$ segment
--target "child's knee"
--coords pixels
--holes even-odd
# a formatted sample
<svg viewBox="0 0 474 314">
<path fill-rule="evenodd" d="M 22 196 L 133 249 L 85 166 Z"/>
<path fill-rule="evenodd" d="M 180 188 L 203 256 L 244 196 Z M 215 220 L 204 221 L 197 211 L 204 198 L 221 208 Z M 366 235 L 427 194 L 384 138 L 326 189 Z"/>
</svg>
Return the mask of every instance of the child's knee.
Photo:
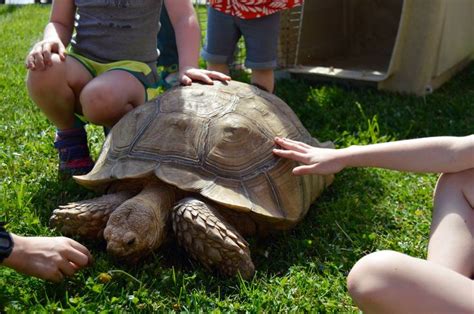
<svg viewBox="0 0 474 314">
<path fill-rule="evenodd" d="M 461 187 L 463 186 L 474 179 L 474 169 L 468 169 L 463 171 L 452 173 L 445 173 L 440 176 L 438 185 L 439 184 L 445 184 L 457 186 Z"/>
<path fill-rule="evenodd" d="M 30 93 L 34 93 L 49 92 L 57 86 L 60 81 L 64 81 L 64 77 L 62 67 L 64 67 L 64 61 L 60 61 L 59 55 L 53 53 L 52 58 L 52 65 L 48 66 L 43 70 L 29 70 L 27 74 L 27 86 Z"/>
<path fill-rule="evenodd" d="M 133 108 L 132 105 L 125 103 L 123 99 L 118 99 L 117 95 L 111 87 L 107 85 L 103 86 L 91 85 L 86 85 L 80 95 L 80 101 L 83 114 L 87 120 L 94 124 L 111 126 L 116 122 L 127 112 Z"/>
<path fill-rule="evenodd" d="M 112 91 L 93 87 L 86 85 L 82 91 L 80 95 L 80 101 L 82 109 L 83 114 L 87 120 L 95 124 L 101 124 L 102 120 L 106 119 L 108 114 L 110 114 L 109 108 L 111 107 L 110 105 L 113 101 Z"/>
<path fill-rule="evenodd" d="M 378 295 L 383 294 L 386 286 L 389 285 L 390 270 L 394 263 L 398 258 L 399 253 L 386 250 L 388 251 L 380 251 L 372 253 L 363 257 L 354 265 L 349 274 L 347 280 L 347 285 L 350 295 L 355 299 L 357 303 L 363 303 L 364 300 L 376 298 Z"/>
<path fill-rule="evenodd" d="M 438 180 L 436 191 L 443 190 L 460 191 L 466 200 L 473 209 L 474 207 L 474 169 L 469 169 L 454 173 L 446 173 L 442 174 Z"/>
</svg>

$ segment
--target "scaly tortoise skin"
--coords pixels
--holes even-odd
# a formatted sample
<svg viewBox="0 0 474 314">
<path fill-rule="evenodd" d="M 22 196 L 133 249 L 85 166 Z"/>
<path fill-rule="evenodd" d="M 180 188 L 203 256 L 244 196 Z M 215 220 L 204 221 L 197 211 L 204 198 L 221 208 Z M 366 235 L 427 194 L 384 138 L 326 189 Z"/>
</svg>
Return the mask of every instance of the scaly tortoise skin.
<svg viewBox="0 0 474 314">
<path fill-rule="evenodd" d="M 106 239 L 108 252 L 124 260 L 135 261 L 159 247 L 167 236 L 167 229 L 171 227 L 181 245 L 207 268 L 232 277 L 240 272 L 243 278 L 250 278 L 255 273 L 246 236 L 292 228 L 305 216 L 311 204 L 332 181 L 334 176 L 295 176 L 290 172 L 297 163 L 273 155 L 274 136 L 286 137 L 316 146 L 331 147 L 332 143 L 320 143 L 309 134 L 292 110 L 279 98 L 248 84 L 232 81 L 226 84 L 216 81 L 213 86 L 196 84 L 173 88 L 156 99 L 134 109 L 115 125 L 108 136 L 93 170 L 86 175 L 74 177 L 83 186 L 108 193 L 100 197 L 61 206 L 52 213 L 51 224 L 67 235 Z"/>
</svg>

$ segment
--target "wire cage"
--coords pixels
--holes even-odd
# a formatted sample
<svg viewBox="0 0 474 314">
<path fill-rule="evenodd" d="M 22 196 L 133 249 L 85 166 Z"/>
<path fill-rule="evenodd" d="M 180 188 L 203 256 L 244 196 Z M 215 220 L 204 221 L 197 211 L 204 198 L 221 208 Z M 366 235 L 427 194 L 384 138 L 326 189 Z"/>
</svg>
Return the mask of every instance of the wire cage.
<svg viewBox="0 0 474 314">
<path fill-rule="evenodd" d="M 372 83 L 381 89 L 422 95 L 431 92 L 445 82 L 455 73 L 471 62 L 474 56 L 474 0 L 432 0 L 428 1 L 412 0 L 307 0 L 300 9 L 287 11 L 282 16 L 279 64 L 294 76 L 301 76 L 306 78 L 356 81 Z"/>
<path fill-rule="evenodd" d="M 303 19 L 304 5 L 295 7 L 289 10 L 285 10 L 281 12 L 281 20 L 279 41 L 278 50 L 278 68 L 287 68 L 295 66 L 297 63 L 297 59 L 299 48 L 300 38 Z"/>
</svg>

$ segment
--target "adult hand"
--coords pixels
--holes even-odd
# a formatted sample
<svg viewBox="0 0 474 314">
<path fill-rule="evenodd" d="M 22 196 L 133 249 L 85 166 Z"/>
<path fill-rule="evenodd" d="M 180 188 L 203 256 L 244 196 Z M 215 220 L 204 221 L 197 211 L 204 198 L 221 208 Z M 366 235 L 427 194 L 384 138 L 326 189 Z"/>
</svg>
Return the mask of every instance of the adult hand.
<svg viewBox="0 0 474 314">
<path fill-rule="evenodd" d="M 14 269 L 19 272 L 46 280 L 57 282 L 61 281 L 66 277 L 71 276 L 80 269 L 88 265 L 92 262 L 92 257 L 88 249 L 79 243 L 69 238 L 63 237 L 23 237 L 11 234 L 14 245 L 13 250 L 10 256 L 4 260 L 3 265 Z"/>
<path fill-rule="evenodd" d="M 43 40 L 35 44 L 29 53 L 26 59 L 26 65 L 27 69 L 32 70 L 43 70 L 52 65 L 52 61 L 51 59 L 52 53 L 57 53 L 59 56 L 61 61 L 64 61 L 66 58 L 66 50 L 62 42 L 58 38 L 53 40 Z"/>
<path fill-rule="evenodd" d="M 193 81 L 199 81 L 208 84 L 213 85 L 213 80 L 228 81 L 231 79 L 229 76 L 219 72 L 196 68 L 194 67 L 185 67 L 180 70 L 179 76 L 179 80 L 181 84 L 186 85 L 191 85 Z"/>
<path fill-rule="evenodd" d="M 342 170 L 345 166 L 341 158 L 342 156 L 339 150 L 328 148 L 320 148 L 311 146 L 302 142 L 277 137 L 274 142 L 283 149 L 274 148 L 273 153 L 281 157 L 297 161 L 306 165 L 297 166 L 293 170 L 293 174 L 297 175 L 314 174 L 327 175 L 336 173 Z"/>
</svg>

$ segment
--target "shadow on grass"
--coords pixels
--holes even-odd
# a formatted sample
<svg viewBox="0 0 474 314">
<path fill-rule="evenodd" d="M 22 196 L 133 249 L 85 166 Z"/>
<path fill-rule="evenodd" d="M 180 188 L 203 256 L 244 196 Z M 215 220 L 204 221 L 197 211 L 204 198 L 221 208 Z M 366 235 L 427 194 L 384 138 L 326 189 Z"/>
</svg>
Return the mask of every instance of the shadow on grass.
<svg viewBox="0 0 474 314">
<path fill-rule="evenodd" d="M 16 5 L 7 5 L 3 4 L 1 5 L 0 6 L 0 17 L 11 14 L 17 10 L 20 9 L 20 6 Z"/>
<path fill-rule="evenodd" d="M 95 193 L 79 185 L 72 179 L 61 181 L 46 177 L 39 182 L 39 184 L 42 188 L 35 193 L 32 197 L 31 203 L 35 204 L 39 218 L 44 225 L 49 225 L 49 219 L 54 209 L 58 208 L 59 205 L 64 205 L 70 202 L 92 198 L 97 196 Z"/>
<path fill-rule="evenodd" d="M 257 241 L 254 256 L 257 269 L 272 276 L 286 274 L 291 267 L 298 266 L 308 267 L 309 264 L 323 272 L 324 264 L 342 265 L 347 272 L 363 254 L 373 249 L 372 242 L 363 236 L 374 232 L 373 225 L 390 225 L 391 218 L 389 214 L 378 212 L 374 209 L 384 198 L 389 191 L 384 191 L 377 175 L 371 172 L 363 170 L 350 170 L 339 174 L 331 187 L 316 201 L 303 221 L 294 229 L 282 235 L 277 235 L 272 238 Z"/>
</svg>

